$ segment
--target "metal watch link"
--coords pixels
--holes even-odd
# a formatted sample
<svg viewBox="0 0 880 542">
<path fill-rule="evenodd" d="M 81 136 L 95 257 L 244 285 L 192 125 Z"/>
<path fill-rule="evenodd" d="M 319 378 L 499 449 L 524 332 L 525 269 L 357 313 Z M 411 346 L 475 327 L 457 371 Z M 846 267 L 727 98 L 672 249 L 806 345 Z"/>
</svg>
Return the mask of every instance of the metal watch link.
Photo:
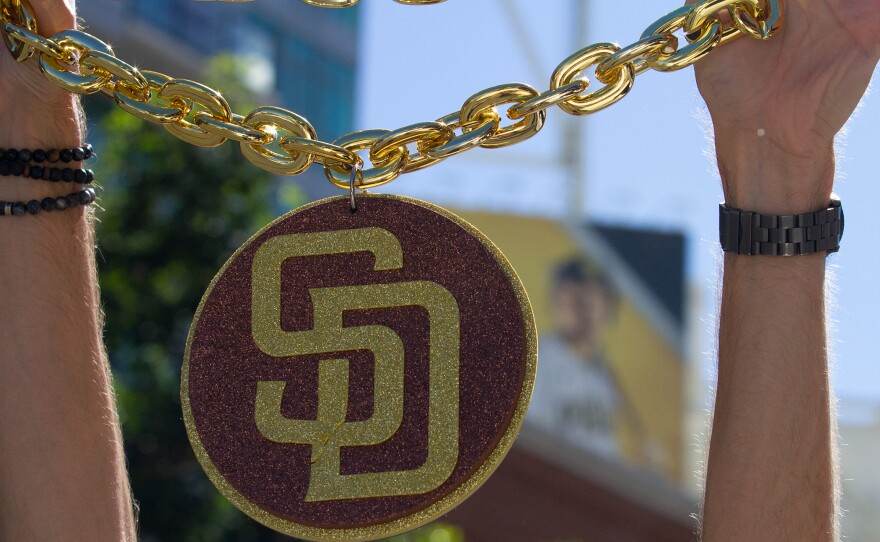
<svg viewBox="0 0 880 542">
<path fill-rule="evenodd" d="M 833 196 L 828 208 L 816 212 L 793 215 L 768 215 L 741 210 L 726 206 L 723 202 L 719 207 L 720 240 L 723 251 L 745 255 L 761 255 L 788 256 L 838 252 L 844 229 L 844 215 L 840 200 Z"/>
</svg>

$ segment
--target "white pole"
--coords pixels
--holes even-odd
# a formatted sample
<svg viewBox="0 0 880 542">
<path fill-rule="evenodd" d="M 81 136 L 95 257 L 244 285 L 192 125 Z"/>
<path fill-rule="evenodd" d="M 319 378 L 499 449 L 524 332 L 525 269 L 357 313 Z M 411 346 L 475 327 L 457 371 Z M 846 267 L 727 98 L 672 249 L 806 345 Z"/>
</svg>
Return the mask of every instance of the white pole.
<svg viewBox="0 0 880 542">
<path fill-rule="evenodd" d="M 574 225 L 580 224 L 584 219 L 587 212 L 586 197 L 586 175 L 584 164 L 587 140 L 583 118 L 571 117 L 566 120 L 563 130 L 563 140 L 561 160 L 568 172 L 569 180 L 569 199 L 568 219 Z M 572 53 L 586 46 L 588 0 L 571 0 L 571 31 Z"/>
</svg>

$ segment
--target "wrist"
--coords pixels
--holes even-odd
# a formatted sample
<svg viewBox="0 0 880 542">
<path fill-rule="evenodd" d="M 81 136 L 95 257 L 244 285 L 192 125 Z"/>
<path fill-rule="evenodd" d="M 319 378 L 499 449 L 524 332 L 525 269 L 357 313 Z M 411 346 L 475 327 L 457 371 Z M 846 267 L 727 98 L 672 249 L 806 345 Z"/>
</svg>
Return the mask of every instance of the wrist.
<svg viewBox="0 0 880 542">
<path fill-rule="evenodd" d="M 42 76 L 36 62 L 8 63 L 1 67 L 14 69 L 0 84 L 0 116 L 4 121 L 0 127 L 0 148 L 47 148 L 74 147 L 82 144 L 83 130 L 82 113 L 79 97 L 52 84 Z"/>
<path fill-rule="evenodd" d="M 722 136 L 716 133 L 716 151 L 726 205 L 763 214 L 798 214 L 816 211 L 828 206 L 833 186 L 835 163 L 832 143 L 792 151 L 765 137 L 761 137 L 756 134 L 747 139 L 736 137 Z"/>
<path fill-rule="evenodd" d="M 83 115 L 77 96 L 68 95 L 45 101 L 46 102 L 30 104 L 25 100 L 17 106 L 13 104 L 0 106 L 0 116 L 6 120 L 0 129 L 0 148 L 56 148 L 77 147 L 83 143 Z"/>
<path fill-rule="evenodd" d="M 84 119 L 78 97 L 58 89 L 58 93 L 48 93 L 40 99 L 25 93 L 15 96 L 11 101 L 9 95 L 0 96 L 0 117 L 5 120 L 0 127 L 0 149 L 59 149 L 80 147 L 84 142 Z M 0 201 L 25 201 L 62 196 L 74 191 L 75 186 L 68 182 L 50 182 L 13 175 L 0 177 Z M 42 167 L 83 168 L 82 161 L 37 164 Z"/>
</svg>

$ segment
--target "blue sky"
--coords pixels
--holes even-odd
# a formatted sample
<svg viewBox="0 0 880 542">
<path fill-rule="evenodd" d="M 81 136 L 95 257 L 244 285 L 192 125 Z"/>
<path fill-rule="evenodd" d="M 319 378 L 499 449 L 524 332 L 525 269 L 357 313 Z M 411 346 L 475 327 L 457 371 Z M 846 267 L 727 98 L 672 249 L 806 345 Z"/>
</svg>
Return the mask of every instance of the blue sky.
<svg viewBox="0 0 880 542">
<path fill-rule="evenodd" d="M 648 73 L 640 77 L 628 98 L 609 109 L 591 117 L 574 118 L 552 110 L 543 133 L 508 150 L 476 150 L 424 171 L 411 174 L 388 186 L 386 191 L 419 197 L 438 204 L 563 217 L 571 208 L 570 174 L 561 164 L 562 133 L 568 123 L 579 123 L 584 140 L 580 159 L 587 173 L 582 205 L 587 216 L 599 221 L 680 230 L 688 235 L 688 280 L 696 286 L 699 307 L 698 340 L 706 375 L 710 376 L 718 260 L 717 237 L 717 204 L 723 198 L 708 151 L 704 108 L 693 81 L 692 69 L 672 74 Z M 364 28 L 359 83 L 357 128 L 394 128 L 415 122 L 433 120 L 459 109 L 466 98 L 483 88 L 509 82 L 526 82 L 542 91 L 548 88 L 550 74 L 559 62 L 577 49 L 568 17 L 576 0 L 452 0 L 433 6 L 405 6 L 389 0 L 362 1 Z M 835 386 L 842 398 L 880 400 L 880 361 L 875 343 L 880 327 L 877 321 L 880 292 L 875 280 L 880 268 L 873 218 L 880 196 L 880 154 L 876 151 L 880 129 L 880 102 L 870 96 L 848 127 L 836 188 L 843 201 L 848 223 L 841 253 L 832 257 L 836 305 L 833 350 L 837 359 Z M 590 2 L 583 45 L 601 41 L 631 43 L 653 21 L 679 5 L 676 1 L 621 0 L 614 2 Z M 519 15 L 520 33 L 506 8 L 512 6 Z"/>
</svg>

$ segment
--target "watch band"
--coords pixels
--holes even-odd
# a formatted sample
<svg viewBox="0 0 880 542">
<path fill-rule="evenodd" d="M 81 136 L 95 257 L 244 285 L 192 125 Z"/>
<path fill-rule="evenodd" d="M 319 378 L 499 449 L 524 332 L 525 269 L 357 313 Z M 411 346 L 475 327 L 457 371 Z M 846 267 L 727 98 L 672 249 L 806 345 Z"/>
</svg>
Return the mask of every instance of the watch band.
<svg viewBox="0 0 880 542">
<path fill-rule="evenodd" d="M 844 215 L 840 200 L 833 196 L 828 208 L 815 212 L 796 215 L 766 215 L 737 209 L 720 204 L 719 222 L 721 247 L 724 251 L 745 255 L 771 255 L 788 256 L 837 252 L 844 229 Z"/>
</svg>

